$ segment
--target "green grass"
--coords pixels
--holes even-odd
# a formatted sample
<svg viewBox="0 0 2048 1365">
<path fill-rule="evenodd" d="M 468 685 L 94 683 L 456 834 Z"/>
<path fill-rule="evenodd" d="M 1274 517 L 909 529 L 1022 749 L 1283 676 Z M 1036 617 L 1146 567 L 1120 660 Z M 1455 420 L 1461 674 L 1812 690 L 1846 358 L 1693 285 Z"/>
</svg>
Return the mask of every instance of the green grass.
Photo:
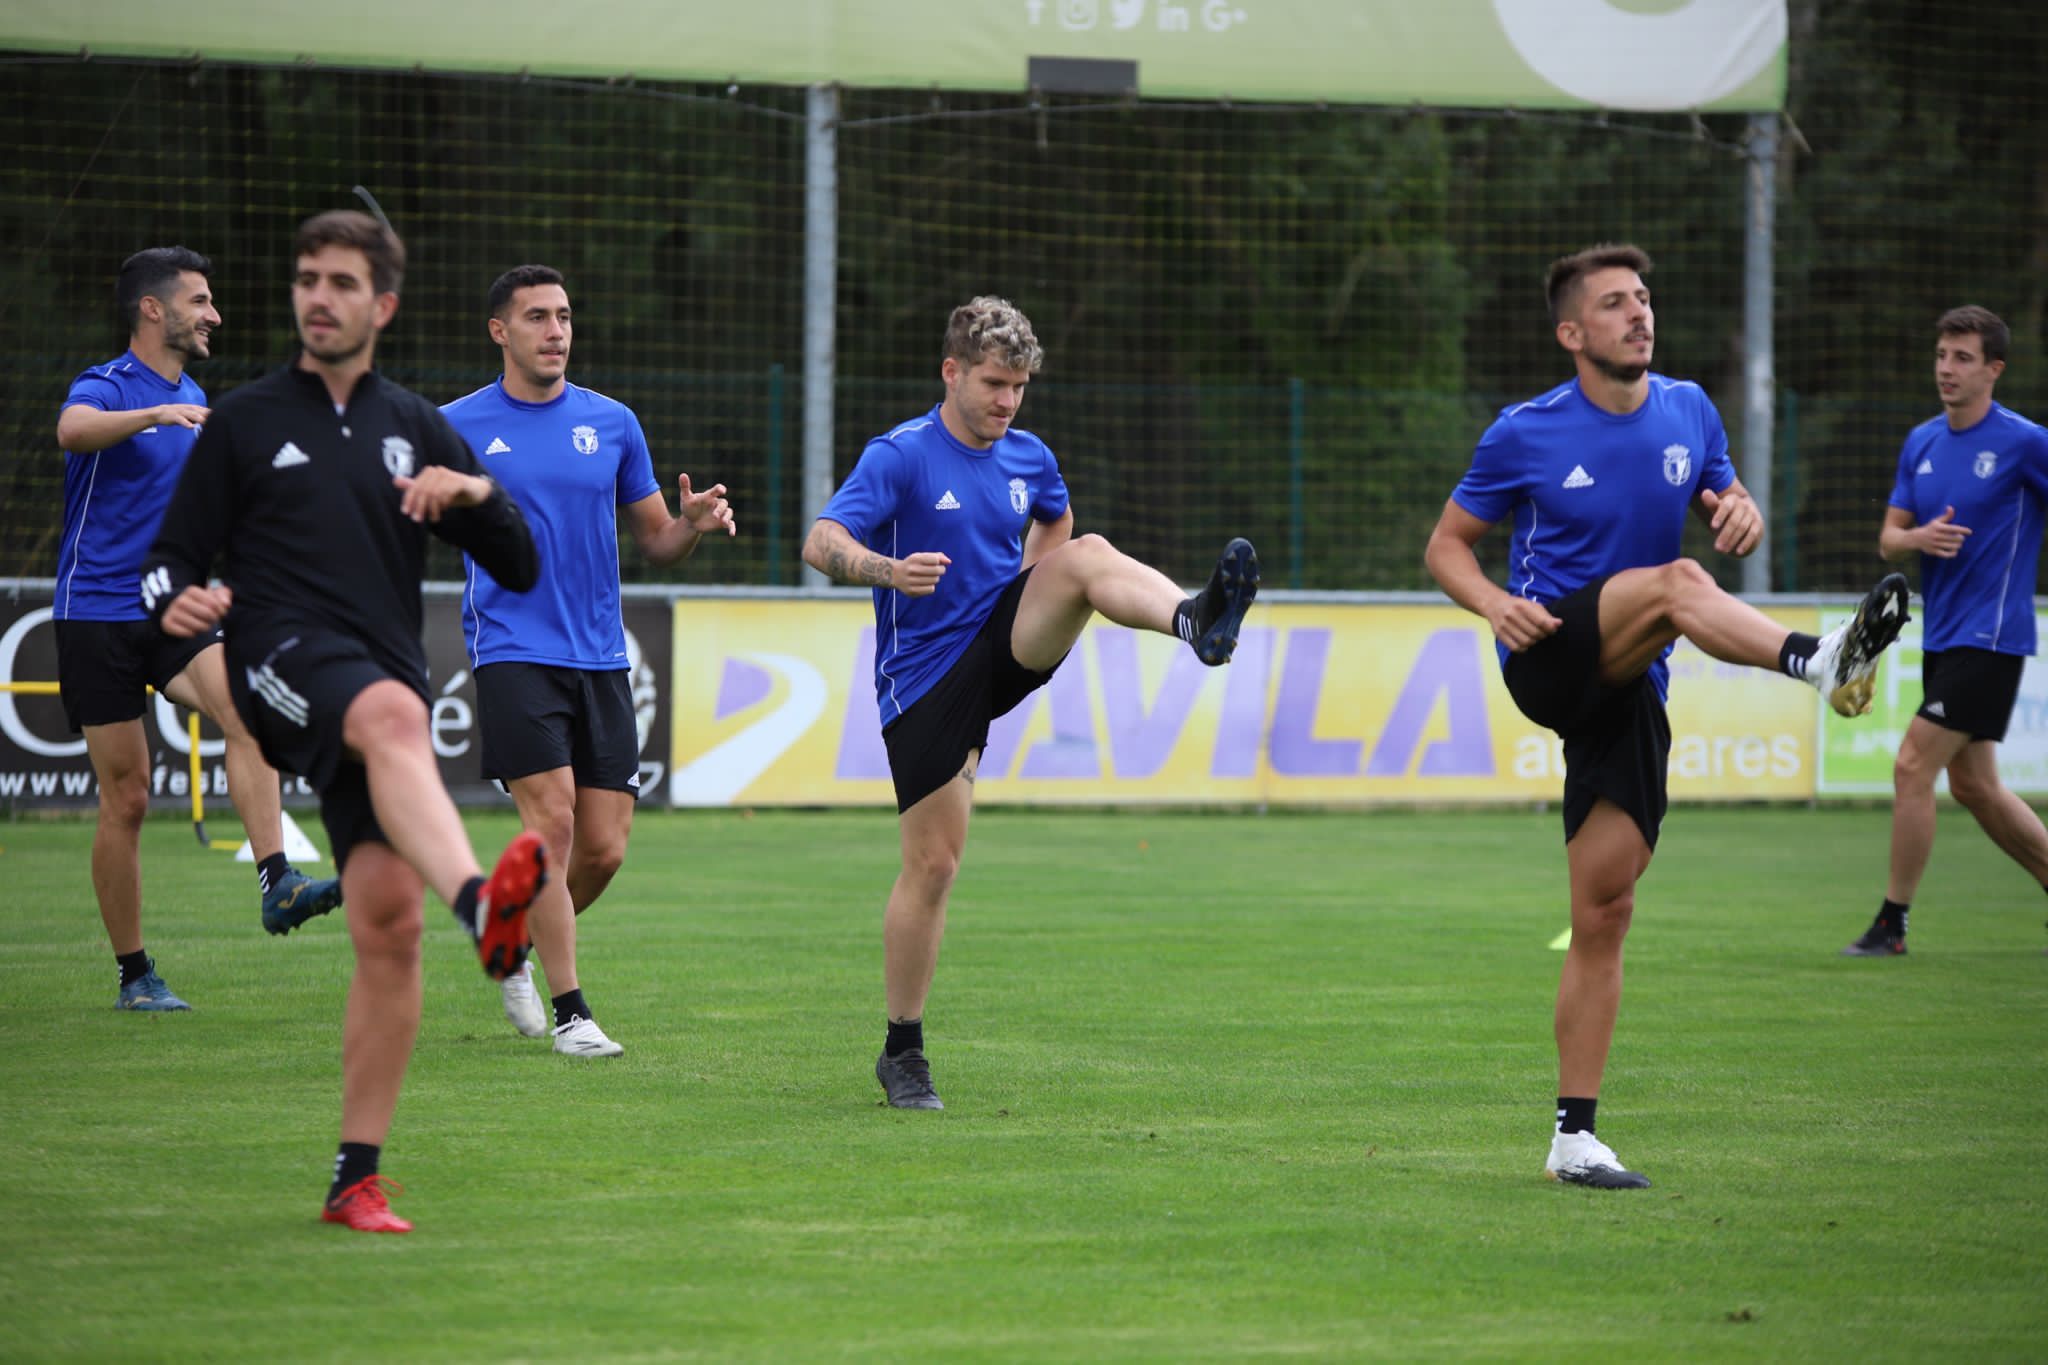
<svg viewBox="0 0 2048 1365">
<path fill-rule="evenodd" d="M 591 1003 L 629 1052 L 616 1063 L 571 1063 L 512 1033 L 445 911 L 430 905 L 426 1017 L 386 1161 L 416 1233 L 366 1238 L 315 1221 L 338 1128 L 339 1022 L 351 959 L 337 918 L 280 941 L 259 932 L 251 869 L 193 848 L 186 825 L 153 821 L 144 839 L 149 944 L 192 1015 L 121 1016 L 86 874 L 87 824 L 0 824 L 0 1221 L 0 1357 L 44 1359 L 1098 1359 L 1353 1358 L 2025 1360 L 2048 1353 L 2048 901 L 1966 821 L 1947 813 L 1905 961 L 1840 960 L 1882 890 L 1883 812 L 1679 809 L 1641 893 L 1600 1131 L 1656 1188 L 1633 1195 L 1562 1188 L 1541 1179 L 1555 1075 L 1549 1027 L 1566 893 L 1555 813 L 1271 816 L 983 813 L 976 821 L 927 1026 L 945 1113 L 886 1111 L 870 1071 L 881 1033 L 879 910 L 895 865 L 888 814 L 644 814 L 620 879 L 584 923 L 580 962 Z M 513 829 L 505 818 L 475 818 L 478 846 L 494 850 Z"/>
</svg>

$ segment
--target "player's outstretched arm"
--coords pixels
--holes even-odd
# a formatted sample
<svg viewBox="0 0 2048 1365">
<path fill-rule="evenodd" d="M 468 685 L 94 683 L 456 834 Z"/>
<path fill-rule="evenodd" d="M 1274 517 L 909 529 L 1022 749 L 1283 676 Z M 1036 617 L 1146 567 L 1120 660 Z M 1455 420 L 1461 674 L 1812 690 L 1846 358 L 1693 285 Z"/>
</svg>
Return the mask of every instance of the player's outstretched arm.
<svg viewBox="0 0 2048 1365">
<path fill-rule="evenodd" d="M 180 474 L 151 547 L 141 563 L 138 588 L 143 609 L 165 632 L 185 638 L 213 628 L 225 614 L 231 602 L 227 589 L 204 586 L 227 537 L 233 499 L 232 445 L 225 422 L 215 422 L 203 428 Z"/>
<path fill-rule="evenodd" d="M 502 487 L 481 474 L 467 474 L 440 465 L 423 466 L 416 478 L 397 477 L 392 481 L 404 494 L 400 510 L 414 521 L 430 524 L 436 536 L 464 551 L 501 586 L 513 592 L 528 592 L 538 580 L 540 556 L 518 505 Z"/>
<path fill-rule="evenodd" d="M 1538 602 L 1511 595 L 1488 578 L 1478 561 L 1474 547 L 1493 525 L 1480 520 L 1449 498 L 1426 547 L 1425 565 L 1448 596 L 1464 608 L 1487 619 L 1496 638 L 1517 654 L 1556 631 L 1563 624 Z"/>
<path fill-rule="evenodd" d="M 60 413 L 56 434 L 60 448 L 73 454 L 89 454 L 112 446 L 152 427 L 173 426 L 192 428 L 203 426 L 210 410 L 202 405 L 174 403 L 136 409 L 103 410 L 86 403 L 73 403 Z"/>
<path fill-rule="evenodd" d="M 628 505 L 628 526 L 644 558 L 658 566 L 668 566 L 691 556 L 704 536 L 722 529 L 729 537 L 736 534 L 736 523 L 722 483 L 699 492 L 694 489 L 688 473 L 679 475 L 679 515 L 670 517 L 664 495 L 658 491 Z"/>
<path fill-rule="evenodd" d="M 1051 522 L 1032 521 L 1027 530 L 1023 546 L 1022 568 L 1028 570 L 1048 553 L 1071 540 L 1074 523 L 1073 511 L 1070 504 L 1060 517 Z"/>
<path fill-rule="evenodd" d="M 815 522 L 803 549 L 804 562 L 836 582 L 873 587 L 891 588 L 913 597 L 930 595 L 937 587 L 951 559 L 939 552 L 920 552 L 899 560 L 884 556 L 859 543 L 843 525 L 823 517 Z"/>
</svg>

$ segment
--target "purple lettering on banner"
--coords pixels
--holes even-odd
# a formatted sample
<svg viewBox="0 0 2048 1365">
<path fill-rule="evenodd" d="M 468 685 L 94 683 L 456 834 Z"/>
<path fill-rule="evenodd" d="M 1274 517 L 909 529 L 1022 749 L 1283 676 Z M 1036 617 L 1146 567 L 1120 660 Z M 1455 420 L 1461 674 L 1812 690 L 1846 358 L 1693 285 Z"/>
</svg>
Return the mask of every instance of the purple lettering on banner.
<svg viewBox="0 0 2048 1365">
<path fill-rule="evenodd" d="M 1052 727 L 1051 737 L 1034 744 L 1026 756 L 1018 777 L 1033 779 L 1094 779 L 1102 776 L 1085 665 L 1078 648 L 1054 674 L 1046 688 Z M 1015 714 L 1029 710 L 1021 703 Z"/>
<path fill-rule="evenodd" d="M 1149 711 L 1143 701 L 1136 632 L 1124 627 L 1101 627 L 1094 635 L 1115 775 L 1119 778 L 1153 777 L 1167 761 L 1179 739 L 1207 669 L 1191 651 L 1176 644 Z"/>
<path fill-rule="evenodd" d="M 1419 776 L 1490 776 L 1496 771 L 1478 660 L 1476 632 L 1467 627 L 1435 631 L 1423 644 L 1367 766 L 1368 777 L 1404 777 L 1441 691 L 1448 710 L 1449 737 L 1429 744 L 1416 771 Z"/>
<path fill-rule="evenodd" d="M 1275 704 L 1271 740 L 1271 761 L 1275 773 L 1287 776 L 1356 776 L 1363 742 L 1355 739 L 1318 739 L 1312 734 L 1332 632 L 1327 628 L 1296 628 L 1288 632 L 1286 658 Z"/>
<path fill-rule="evenodd" d="M 1211 771 L 1214 777 L 1253 778 L 1261 748 L 1265 741 L 1273 645 L 1276 632 L 1269 627 L 1242 629 L 1232 660 L 1224 670 L 1224 694 Z"/>
<path fill-rule="evenodd" d="M 881 738 L 876 694 L 873 681 L 875 629 L 871 626 L 861 630 L 849 685 L 847 704 L 842 723 L 841 741 L 834 774 L 836 780 L 887 779 L 890 775 L 885 747 Z"/>
<path fill-rule="evenodd" d="M 714 720 L 721 720 L 766 698 L 773 689 L 773 677 L 768 671 L 743 660 L 728 658 L 724 662 L 719 692 L 714 711 Z"/>
</svg>

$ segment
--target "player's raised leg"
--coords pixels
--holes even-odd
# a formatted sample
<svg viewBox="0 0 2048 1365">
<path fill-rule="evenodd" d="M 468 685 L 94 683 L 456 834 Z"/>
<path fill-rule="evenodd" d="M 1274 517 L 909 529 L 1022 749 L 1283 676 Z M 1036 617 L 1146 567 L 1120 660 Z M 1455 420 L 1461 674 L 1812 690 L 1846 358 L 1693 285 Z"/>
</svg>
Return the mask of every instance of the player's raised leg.
<svg viewBox="0 0 2048 1365">
<path fill-rule="evenodd" d="M 1027 669 L 1042 671 L 1052 668 L 1074 646 L 1091 615 L 1098 613 L 1118 625 L 1177 635 L 1211 665 L 1229 661 L 1244 616 L 1254 598 L 1259 580 L 1257 558 L 1248 540 L 1230 541 L 1204 590 L 1190 597 L 1161 572 L 1120 552 L 1101 535 L 1087 534 L 1055 547 L 1036 563 L 1024 587 L 1011 635 L 1012 656 Z"/>
<path fill-rule="evenodd" d="M 284 935 L 315 917 L 329 913 L 342 902 L 340 878 L 313 879 L 289 864 L 283 852 L 281 791 L 278 778 L 236 710 L 227 685 L 224 646 L 215 644 L 199 652 L 165 688 L 166 695 L 180 704 L 201 711 L 222 731 L 230 798 L 242 822 L 258 869 L 262 921 L 268 933 Z"/>
<path fill-rule="evenodd" d="M 441 781 L 428 735 L 426 704 L 406 685 L 387 678 L 365 687 L 348 705 L 344 718 L 344 744 L 364 765 L 377 822 L 398 853 L 451 909 L 473 938 L 486 973 L 499 980 L 520 968 L 530 944 L 526 919 L 532 898 L 546 883 L 546 850 L 540 837 L 526 831 L 512 841 L 486 884 L 456 808 Z"/>
</svg>

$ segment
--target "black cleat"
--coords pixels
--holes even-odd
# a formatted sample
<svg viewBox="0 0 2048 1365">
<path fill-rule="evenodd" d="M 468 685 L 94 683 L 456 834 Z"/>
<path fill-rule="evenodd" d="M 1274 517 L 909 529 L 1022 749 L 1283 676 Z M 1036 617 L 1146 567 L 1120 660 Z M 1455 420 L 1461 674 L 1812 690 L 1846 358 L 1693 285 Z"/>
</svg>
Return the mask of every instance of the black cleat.
<svg viewBox="0 0 2048 1365">
<path fill-rule="evenodd" d="M 1231 659 L 1245 614 L 1256 596 L 1260 573 L 1256 553 L 1249 541 L 1236 537 L 1226 545 L 1204 590 L 1196 596 L 1194 610 L 1196 633 L 1191 643 L 1200 660 L 1207 666 L 1221 666 Z"/>
<path fill-rule="evenodd" d="M 912 1048 L 892 1057 L 886 1053 L 878 1057 L 874 1073 L 886 1092 L 888 1106 L 904 1109 L 940 1110 L 944 1107 L 932 1084 L 929 1062 L 920 1050 Z"/>
<path fill-rule="evenodd" d="M 1863 935 L 1842 950 L 1839 955 L 1853 957 L 1889 957 L 1906 955 L 1907 949 L 1904 934 L 1896 931 L 1881 919 L 1874 923 Z"/>
<path fill-rule="evenodd" d="M 1816 653 L 1809 662 L 1807 676 L 1840 715 L 1852 717 L 1869 712 L 1874 692 L 1874 677 L 1879 656 L 1893 642 L 1910 618 L 1908 611 L 1910 596 L 1904 576 L 1889 573 L 1863 597 L 1852 620 L 1823 637 Z"/>
</svg>

